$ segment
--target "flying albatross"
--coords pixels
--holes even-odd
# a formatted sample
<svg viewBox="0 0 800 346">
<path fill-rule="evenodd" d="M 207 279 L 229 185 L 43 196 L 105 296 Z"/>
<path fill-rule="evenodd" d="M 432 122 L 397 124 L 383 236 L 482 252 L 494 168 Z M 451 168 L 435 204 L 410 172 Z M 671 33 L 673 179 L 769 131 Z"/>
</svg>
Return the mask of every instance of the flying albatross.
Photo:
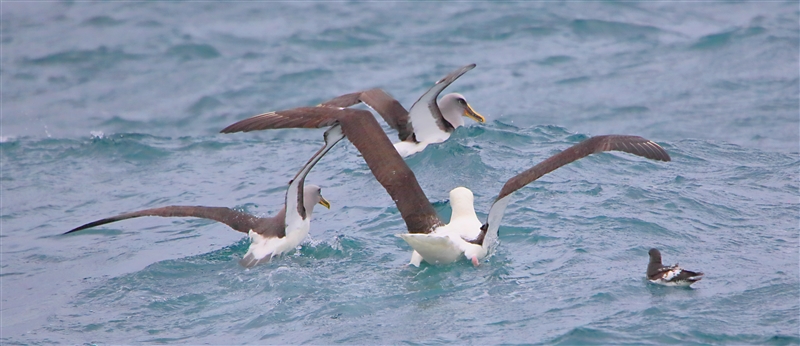
<svg viewBox="0 0 800 346">
<path fill-rule="evenodd" d="M 650 282 L 657 284 L 668 286 L 678 286 L 687 287 L 696 282 L 701 280 L 704 274 L 701 272 L 694 272 L 683 269 L 677 264 L 670 266 L 664 266 L 662 263 L 661 253 L 658 249 L 652 248 L 649 251 L 650 260 L 647 269 L 647 277 Z"/>
<path fill-rule="evenodd" d="M 282 127 L 317 128 L 331 126 L 335 128 L 341 126 L 342 131 L 336 133 L 348 138 L 360 152 L 375 177 L 391 196 L 406 224 L 409 233 L 399 235 L 415 250 L 410 263 L 418 267 L 422 259 L 431 264 L 449 263 L 465 257 L 476 265 L 487 255 L 496 242 L 501 219 L 513 193 L 542 176 L 564 165 L 597 152 L 616 150 L 660 161 L 669 161 L 670 157 L 662 147 L 652 141 L 636 136 L 610 135 L 592 137 L 557 154 L 508 180 L 503 187 L 491 208 L 486 223 L 480 223 L 474 210 L 472 193 L 464 187 L 453 189 L 450 194 L 452 211 L 451 221 L 446 226 L 440 219 L 419 185 L 414 174 L 392 146 L 387 136 L 380 130 L 380 126 L 369 111 L 346 108 L 323 110 L 319 107 L 297 108 L 290 120 L 276 114 L 269 116 L 261 115 L 242 120 L 226 128 L 222 132 L 232 132 L 260 130 Z M 343 138 L 327 135 L 326 146 Z"/>
<path fill-rule="evenodd" d="M 239 262 L 243 267 L 252 267 L 296 248 L 309 233 L 311 216 L 315 205 L 320 204 L 330 209 L 330 204 L 321 194 L 321 188 L 316 185 L 304 185 L 305 176 L 317 162 L 335 143 L 331 141 L 331 145 L 327 145 L 320 149 L 297 174 L 290 183 L 285 196 L 285 206 L 273 217 L 258 217 L 224 207 L 188 206 L 169 206 L 136 211 L 107 218 L 88 223 L 63 233 L 67 234 L 109 223 L 128 219 L 146 216 L 173 217 L 194 217 L 214 220 L 225 224 L 235 230 L 249 235 L 251 243 L 246 254 Z M 333 137 L 341 137 L 340 127 L 334 127 L 325 132 L 326 142 L 328 142 L 327 137 L 334 133 Z"/>
<path fill-rule="evenodd" d="M 448 139 L 452 132 L 457 128 L 465 125 L 463 117 L 467 117 L 481 123 L 485 123 L 485 118 L 474 110 L 467 102 L 462 94 L 452 93 L 443 96 L 437 103 L 437 98 L 442 91 L 459 77 L 476 66 L 475 63 L 456 69 L 440 80 L 419 98 L 408 111 L 395 99 L 383 90 L 378 88 L 342 95 L 320 104 L 317 113 L 329 113 L 332 117 L 339 109 L 350 107 L 362 102 L 377 112 L 391 128 L 398 131 L 399 142 L 395 143 L 395 147 L 403 158 L 423 150 L 430 144 L 443 142 Z M 292 119 L 298 117 L 302 119 L 305 107 L 271 112 L 255 116 L 269 118 L 283 118 L 287 121 L 274 124 L 275 128 L 292 128 L 297 127 Z"/>
</svg>

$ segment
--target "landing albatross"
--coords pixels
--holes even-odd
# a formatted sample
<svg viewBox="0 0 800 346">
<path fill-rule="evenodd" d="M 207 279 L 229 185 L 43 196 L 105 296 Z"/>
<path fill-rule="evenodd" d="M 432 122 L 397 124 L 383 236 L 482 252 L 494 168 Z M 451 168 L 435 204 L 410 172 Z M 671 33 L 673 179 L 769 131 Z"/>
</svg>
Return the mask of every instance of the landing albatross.
<svg viewBox="0 0 800 346">
<path fill-rule="evenodd" d="M 319 107 L 297 108 L 292 126 L 310 128 L 341 126 L 342 132 L 337 132 L 342 136 L 346 136 L 360 152 L 375 177 L 391 196 L 406 224 L 409 233 L 399 235 L 415 250 L 410 264 L 418 266 L 422 260 L 432 264 L 450 263 L 465 257 L 476 265 L 490 252 L 497 240 L 497 232 L 506 207 L 513 193 L 542 176 L 564 165 L 594 153 L 613 150 L 625 152 L 655 160 L 669 161 L 670 157 L 662 147 L 652 141 L 637 136 L 609 135 L 592 137 L 553 156 L 508 180 L 504 185 L 489 212 L 487 222 L 481 223 L 478 219 L 473 206 L 472 194 L 467 188 L 457 188 L 451 191 L 451 204 L 453 211 L 450 224 L 444 225 L 419 185 L 414 174 L 393 147 L 387 136 L 380 130 L 380 126 L 369 111 L 346 108 L 336 110 L 328 109 L 321 111 Z M 283 127 L 290 127 L 281 118 L 256 116 L 235 123 L 221 132 L 232 132 L 260 130 Z M 327 135 L 326 145 L 342 139 Z"/>
<path fill-rule="evenodd" d="M 397 130 L 400 141 L 393 144 L 401 156 L 405 157 L 423 150 L 430 144 L 443 142 L 448 139 L 452 132 L 457 128 L 465 125 L 463 116 L 481 123 L 485 123 L 485 118 L 474 110 L 467 102 L 463 95 L 456 93 L 451 93 L 444 96 L 437 102 L 437 98 L 442 91 L 462 75 L 476 66 L 474 63 L 457 69 L 438 81 L 413 104 L 409 112 L 399 102 L 383 90 L 378 88 L 342 95 L 317 105 L 317 113 L 326 113 L 332 116 L 340 109 L 350 107 L 362 102 L 377 112 L 391 128 Z M 305 111 L 308 107 L 302 107 L 293 109 L 270 112 L 254 116 L 259 118 L 274 119 L 273 128 L 296 128 L 298 123 L 306 122 Z"/>
<path fill-rule="evenodd" d="M 332 148 L 334 141 L 330 141 L 331 145 L 326 145 L 318 151 L 298 173 L 290 183 L 285 196 L 285 206 L 273 217 L 258 217 L 224 207 L 188 206 L 170 206 L 141 210 L 99 220 L 82 225 L 63 234 L 67 234 L 113 222 L 145 216 L 174 217 L 194 217 L 214 220 L 225 224 L 235 230 L 249 235 L 251 243 L 246 254 L 239 262 L 243 267 L 252 267 L 296 248 L 309 233 L 311 216 L 315 205 L 320 204 L 330 209 L 330 204 L 321 194 L 321 188 L 316 185 L 304 185 L 305 177 L 311 169 L 326 152 Z M 325 132 L 326 144 L 328 135 L 339 139 L 342 135 L 339 126 L 335 126 Z"/>
</svg>

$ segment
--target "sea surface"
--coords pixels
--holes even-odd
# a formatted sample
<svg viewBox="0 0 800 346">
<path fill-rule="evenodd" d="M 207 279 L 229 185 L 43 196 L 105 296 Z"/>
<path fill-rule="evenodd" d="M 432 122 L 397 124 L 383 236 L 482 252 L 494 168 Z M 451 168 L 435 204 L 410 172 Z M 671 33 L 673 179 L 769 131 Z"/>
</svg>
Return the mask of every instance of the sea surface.
<svg viewBox="0 0 800 346">
<path fill-rule="evenodd" d="M 795 1 L 597 1 L 546 2 L 310 1 L 298 2 L 2 1 L 0 11 L 0 344 L 702 344 L 800 344 L 800 5 Z M 483 219 L 505 180 L 593 134 L 633 134 L 656 141 L 672 155 L 672 162 L 656 162 L 622 153 L 600 153 L 561 168 L 518 191 L 502 222 L 498 250 L 476 268 L 466 261 L 444 266 L 407 267 L 411 248 L 395 235 L 407 231 L 395 206 L 349 141 L 341 141 L 309 174 L 307 182 L 320 185 L 333 208 L 315 208 L 309 237 L 295 252 L 248 270 L 237 265 L 250 241 L 219 222 L 189 218 L 138 218 L 63 236 L 63 232 L 90 221 L 140 209 L 170 205 L 225 206 L 267 217 L 281 209 L 288 181 L 322 144 L 322 130 L 294 129 L 231 134 L 217 133 L 231 123 L 266 111 L 313 105 L 338 95 L 373 87 L 383 88 L 408 107 L 440 77 L 469 62 L 478 64 L 445 91 L 461 93 L 488 121 L 484 125 L 469 121 L 448 140 L 406 160 L 442 218 L 449 219 L 448 191 L 460 185 L 473 189 L 477 214 Z M 643 279 L 650 247 L 660 248 L 666 262 L 707 273 L 704 279 L 689 289 L 655 286 Z"/>
</svg>

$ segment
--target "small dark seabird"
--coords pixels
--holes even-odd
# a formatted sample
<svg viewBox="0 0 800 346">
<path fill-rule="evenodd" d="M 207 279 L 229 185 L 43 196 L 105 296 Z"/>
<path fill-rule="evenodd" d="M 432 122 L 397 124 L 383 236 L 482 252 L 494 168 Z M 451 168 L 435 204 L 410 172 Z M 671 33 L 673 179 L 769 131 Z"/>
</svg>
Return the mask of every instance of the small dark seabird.
<svg viewBox="0 0 800 346">
<path fill-rule="evenodd" d="M 467 117 L 481 123 L 485 123 L 485 118 L 474 110 L 467 102 L 462 94 L 452 93 L 443 96 L 437 103 L 437 98 L 442 91 L 459 77 L 477 65 L 471 64 L 462 67 L 452 72 L 440 80 L 417 100 L 408 111 L 395 99 L 383 90 L 378 88 L 342 95 L 318 105 L 317 112 L 322 113 L 330 112 L 331 116 L 338 110 L 361 103 L 365 104 L 377 112 L 386 122 L 390 127 L 398 131 L 400 142 L 393 144 L 401 156 L 405 157 L 423 150 L 429 144 L 442 142 L 448 139 L 452 132 L 457 128 L 466 125 L 462 117 Z M 307 107 L 277 111 L 262 114 L 254 117 L 275 118 L 286 119 L 284 123 L 275 124 L 276 128 L 291 128 L 298 127 L 290 119 L 297 117 L 301 120 L 302 114 Z"/>
<path fill-rule="evenodd" d="M 647 270 L 647 277 L 650 282 L 657 284 L 668 286 L 680 286 L 687 287 L 696 282 L 701 280 L 704 274 L 701 272 L 694 272 L 682 269 L 677 263 L 671 266 L 662 266 L 661 252 L 657 249 L 653 248 L 649 250 L 649 255 L 650 259 Z"/>
<path fill-rule="evenodd" d="M 142 210 L 123 214 L 91 222 L 73 229 L 63 234 L 67 234 L 101 225 L 122 220 L 146 216 L 175 217 L 196 217 L 214 220 L 225 224 L 237 231 L 248 234 L 251 240 L 251 244 L 243 259 L 239 262 L 242 266 L 251 267 L 294 249 L 302 242 L 309 233 L 311 216 L 315 205 L 320 204 L 330 209 L 330 203 L 321 196 L 321 187 L 314 185 L 304 186 L 305 177 L 318 160 L 331 148 L 333 144 L 325 146 L 301 169 L 290 183 L 286 193 L 284 206 L 275 216 L 262 218 L 224 207 L 188 206 L 171 206 Z M 325 133 L 325 137 L 329 137 L 329 132 L 340 132 L 333 137 L 341 137 L 341 132 L 336 126 Z"/>
<path fill-rule="evenodd" d="M 419 185 L 414 174 L 395 149 L 370 111 L 342 108 L 307 107 L 294 109 L 290 115 L 273 114 L 255 116 L 238 122 L 223 129 L 223 133 L 293 127 L 305 128 L 342 127 L 338 138 L 330 135 L 326 137 L 326 146 L 334 144 L 346 136 L 359 151 L 375 177 L 392 197 L 406 224 L 409 233 L 399 235 L 415 250 L 410 263 L 418 266 L 421 260 L 434 264 L 453 262 L 465 257 L 476 265 L 488 254 L 497 241 L 499 225 L 512 193 L 557 168 L 594 153 L 613 150 L 625 152 L 655 160 L 670 161 L 670 157 L 662 147 L 652 141 L 636 136 L 612 135 L 592 137 L 557 154 L 508 180 L 503 187 L 491 208 L 486 223 L 480 222 L 474 210 L 472 192 L 462 187 L 451 190 L 450 197 L 452 215 L 450 224 L 444 225 Z"/>
</svg>

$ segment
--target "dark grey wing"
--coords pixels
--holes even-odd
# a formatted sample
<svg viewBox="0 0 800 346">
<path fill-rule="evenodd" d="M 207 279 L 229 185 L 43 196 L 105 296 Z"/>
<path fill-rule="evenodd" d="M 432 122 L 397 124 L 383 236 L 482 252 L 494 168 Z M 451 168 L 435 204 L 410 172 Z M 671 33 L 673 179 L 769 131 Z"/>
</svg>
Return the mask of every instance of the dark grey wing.
<svg viewBox="0 0 800 346">
<path fill-rule="evenodd" d="M 306 219 L 307 215 L 304 205 L 304 184 L 305 178 L 310 171 L 321 158 L 336 144 L 344 137 L 340 126 L 337 122 L 334 126 L 325 131 L 324 135 L 325 145 L 312 156 L 291 181 L 285 197 L 286 210 L 296 210 L 297 213 L 286 214 L 285 221 L 286 226 Z M 298 215 L 301 220 L 298 220 Z"/>
<path fill-rule="evenodd" d="M 168 206 L 164 207 L 143 210 L 119 215 L 112 217 L 99 220 L 85 224 L 64 233 L 67 234 L 89 228 L 113 222 L 134 218 L 146 216 L 173 217 L 194 217 L 211 219 L 225 224 L 237 231 L 247 233 L 252 229 L 256 229 L 259 225 L 260 218 L 248 214 L 223 207 L 187 206 Z"/>
<path fill-rule="evenodd" d="M 390 95 L 381 89 L 371 89 L 362 93 L 361 100 L 379 114 L 390 127 L 398 131 L 398 136 L 401 141 L 412 140 L 411 136 L 415 133 L 409 119 L 409 112 L 395 99 Z"/>
<path fill-rule="evenodd" d="M 348 108 L 361 102 L 361 95 L 364 91 L 360 91 L 351 93 L 339 96 L 327 101 L 326 101 L 317 106 L 319 107 Z"/>
<path fill-rule="evenodd" d="M 307 107 L 294 109 L 293 111 L 308 113 L 295 115 L 304 118 L 306 122 L 289 122 L 273 121 L 274 116 L 259 116 L 243 120 L 228 127 L 221 132 L 247 131 L 289 127 L 315 127 L 315 124 L 328 123 L 341 125 L 341 132 L 333 131 L 330 138 L 326 138 L 326 143 L 336 143 L 344 134 L 359 151 L 375 177 L 383 186 L 395 202 L 405 222 L 410 233 L 428 233 L 437 227 L 443 225 L 441 221 L 419 185 L 414 174 L 404 161 L 380 126 L 371 112 L 364 110 L 345 108 L 328 108 L 324 111 L 318 111 L 327 107 Z M 322 157 L 315 155 L 316 160 Z"/>
<path fill-rule="evenodd" d="M 437 99 L 440 93 L 453 82 L 462 75 L 476 66 L 475 64 L 470 64 L 455 70 L 440 80 L 418 99 L 412 106 L 409 111 L 409 117 L 415 134 L 418 141 L 428 141 L 432 138 L 439 136 L 440 132 L 449 132 L 453 131 L 454 127 L 445 120 L 438 106 Z"/>
<path fill-rule="evenodd" d="M 286 207 L 284 206 L 281 210 L 272 217 L 260 218 L 256 221 L 256 225 L 253 229 L 253 231 L 265 237 L 271 237 L 282 238 L 286 236 L 285 230 L 285 226 Z"/>
<path fill-rule="evenodd" d="M 268 129 L 291 128 L 318 128 L 330 126 L 336 123 L 335 117 L 341 109 L 332 107 L 301 107 L 293 109 L 271 112 L 258 115 L 242 120 L 231 125 L 219 132 L 224 133 L 245 132 Z"/>
<path fill-rule="evenodd" d="M 592 154 L 605 151 L 621 151 L 655 160 L 670 161 L 670 157 L 664 149 L 654 142 L 639 136 L 615 135 L 604 135 L 592 137 L 552 156 L 544 161 L 525 171 L 513 177 L 506 182 L 501 190 L 499 195 L 490 209 L 487 222 L 482 229 L 486 233 L 484 241 L 489 240 L 489 244 L 493 244 L 496 240 L 498 228 L 506 207 L 510 201 L 509 196 L 517 190 L 560 167 Z"/>
<path fill-rule="evenodd" d="M 418 183 L 414 174 L 396 150 L 384 132 L 380 130 L 380 126 L 370 112 L 362 110 L 344 109 L 339 119 L 343 133 L 359 151 L 375 177 L 389 194 L 400 212 L 407 226 L 409 233 L 429 233 L 439 226 L 443 225 L 435 210 L 428 200 Z"/>
<path fill-rule="evenodd" d="M 674 278 L 670 281 L 684 281 L 695 282 L 701 280 L 704 273 L 700 272 L 696 272 L 690 271 L 683 269 L 681 269 L 681 272 Z"/>
<path fill-rule="evenodd" d="M 318 105 L 324 107 L 335 107 L 346 108 L 361 102 L 367 105 L 378 113 L 391 128 L 398 131 L 398 136 L 401 141 L 406 140 L 413 135 L 413 129 L 409 121 L 408 111 L 394 98 L 383 90 L 378 88 L 342 95 Z"/>
<path fill-rule="evenodd" d="M 664 149 L 656 143 L 639 136 L 615 135 L 604 135 L 590 138 L 571 147 L 551 157 L 531 168 L 509 179 L 503 187 L 497 199 L 501 199 L 542 176 L 560 167 L 594 153 L 606 151 L 621 151 L 650 159 L 662 161 L 670 161 L 670 157 Z"/>
<path fill-rule="evenodd" d="M 647 274 L 646 272 L 648 278 L 652 278 L 663 274 L 664 271 L 670 269 L 670 267 L 664 267 L 660 262 L 658 263 L 651 262 L 648 266 L 647 270 Z"/>
<path fill-rule="evenodd" d="M 656 265 L 657 264 L 652 264 L 648 266 L 647 277 L 651 280 L 655 280 L 663 278 L 666 273 L 674 269 L 674 266 L 664 266 L 660 264 Z"/>
<path fill-rule="evenodd" d="M 692 283 L 701 280 L 704 274 L 701 272 L 695 272 L 686 270 L 679 267 L 677 264 L 672 266 L 663 266 L 659 268 L 648 268 L 648 280 L 665 280 L 668 282 L 680 283 L 681 282 L 688 282 Z"/>
<path fill-rule="evenodd" d="M 655 248 L 652 248 L 648 251 L 649 261 L 646 274 L 648 278 L 652 278 L 660 273 L 663 275 L 663 271 L 664 267 L 662 263 L 662 259 L 661 254 L 659 250 Z"/>
</svg>

